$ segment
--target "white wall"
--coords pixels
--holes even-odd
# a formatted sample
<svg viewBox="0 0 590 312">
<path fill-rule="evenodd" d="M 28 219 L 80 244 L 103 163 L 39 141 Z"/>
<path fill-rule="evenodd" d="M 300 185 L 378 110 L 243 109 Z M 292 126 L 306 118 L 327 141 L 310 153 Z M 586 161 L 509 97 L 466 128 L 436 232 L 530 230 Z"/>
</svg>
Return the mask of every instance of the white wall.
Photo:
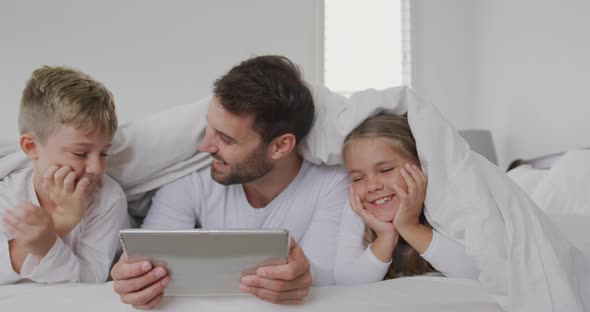
<svg viewBox="0 0 590 312">
<path fill-rule="evenodd" d="M 518 157 L 532 157 L 579 147 L 590 147 L 590 96 L 589 92 L 590 74 L 590 2 L 583 0 L 496 0 L 492 1 L 479 1 L 476 13 L 479 17 L 479 34 L 475 43 L 479 48 L 477 83 L 477 124 L 482 127 L 490 128 L 499 142 L 499 156 L 506 163 Z"/>
<path fill-rule="evenodd" d="M 318 56 L 321 51 L 321 22 L 319 15 L 323 1 L 306 0 L 288 1 L 262 0 L 235 1 L 227 0 L 186 1 L 176 0 L 111 0 L 91 1 L 51 0 L 0 1 L 0 138 L 16 138 L 18 132 L 16 120 L 21 91 L 32 70 L 42 65 L 67 65 L 79 68 L 103 82 L 115 95 L 119 117 L 123 121 L 176 105 L 188 103 L 209 93 L 213 81 L 238 62 L 252 56 L 269 53 L 286 55 L 302 66 L 307 80 L 320 83 L 322 74 Z"/>
<path fill-rule="evenodd" d="M 415 88 L 435 104 L 444 115 L 459 128 L 487 128 L 492 130 L 501 166 L 506 167 L 508 163 L 516 158 L 528 158 L 566 150 L 572 148 L 590 146 L 590 110 L 588 89 L 590 66 L 590 43 L 588 31 L 590 27 L 590 2 L 582 0 L 447 0 L 443 1 L 413 0 L 412 5 L 414 51 L 413 56 Z"/>
<path fill-rule="evenodd" d="M 16 117 L 21 90 L 31 71 L 42 64 L 76 66 L 103 81 L 115 94 L 120 117 L 123 121 L 171 106 L 193 101 L 209 92 L 212 81 L 237 62 L 256 54 L 275 53 L 287 55 L 303 67 L 307 80 L 322 82 L 321 1 L 231 0 L 182 1 L 132 0 L 123 1 L 17 0 L 0 2 L 0 139 L 17 135 Z M 502 167 L 517 157 L 531 157 L 575 147 L 590 146 L 590 105 L 586 105 L 590 62 L 590 43 L 588 39 L 590 2 L 583 0 L 444 0 L 413 0 L 411 4 L 413 41 L 413 86 L 425 99 L 432 102 L 458 128 L 487 128 L 492 129 Z"/>
<path fill-rule="evenodd" d="M 447 0 L 443 1 L 421 0 L 411 0 L 412 64 L 412 86 L 425 100 L 435 105 L 442 114 L 458 128 L 472 128 L 476 126 L 475 119 L 474 90 L 475 58 L 471 37 L 473 32 L 473 23 L 470 22 L 472 7 L 467 0 Z"/>
</svg>

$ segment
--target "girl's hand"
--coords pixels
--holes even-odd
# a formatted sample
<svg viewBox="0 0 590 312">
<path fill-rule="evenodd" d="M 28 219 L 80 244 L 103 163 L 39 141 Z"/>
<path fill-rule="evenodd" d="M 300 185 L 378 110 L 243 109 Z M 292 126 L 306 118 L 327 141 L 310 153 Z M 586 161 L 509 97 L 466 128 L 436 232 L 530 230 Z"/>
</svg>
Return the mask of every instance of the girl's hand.
<svg viewBox="0 0 590 312">
<path fill-rule="evenodd" d="M 419 224 L 419 218 L 423 208 L 427 185 L 427 178 L 417 166 L 407 163 L 404 168 L 401 169 L 401 174 L 408 188 L 407 192 L 402 189 L 403 188 L 396 184 L 392 185 L 400 200 L 400 204 L 393 221 L 393 225 L 398 231 L 403 233 L 409 227 L 415 226 Z"/>
<path fill-rule="evenodd" d="M 394 250 L 396 247 L 400 236 L 398 232 L 394 227 L 392 222 L 386 222 L 379 219 L 370 211 L 364 208 L 359 196 L 354 193 L 353 187 L 351 184 L 349 194 L 349 198 L 351 207 L 356 214 L 360 216 L 371 229 L 376 232 L 377 238 L 370 244 L 371 251 L 377 258 L 386 263 L 391 261 Z"/>
<path fill-rule="evenodd" d="M 377 236 L 384 237 L 393 238 L 396 244 L 399 236 L 399 235 L 392 222 L 386 222 L 379 219 L 370 211 L 364 208 L 361 201 L 359 196 L 355 193 L 352 184 L 349 189 L 349 199 L 351 207 L 354 212 L 361 217 L 370 228 L 376 232 Z"/>
</svg>

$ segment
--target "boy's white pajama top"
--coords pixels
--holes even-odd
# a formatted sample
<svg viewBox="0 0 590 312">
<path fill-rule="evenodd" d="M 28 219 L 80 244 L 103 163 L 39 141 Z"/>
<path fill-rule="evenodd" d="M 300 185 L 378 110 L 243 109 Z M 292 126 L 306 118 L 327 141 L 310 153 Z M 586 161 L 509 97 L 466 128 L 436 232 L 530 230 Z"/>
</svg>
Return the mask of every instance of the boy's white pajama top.
<svg viewBox="0 0 590 312">
<path fill-rule="evenodd" d="M 112 261 L 118 246 L 118 234 L 120 229 L 128 226 L 127 201 L 124 193 L 118 183 L 104 174 L 101 185 L 93 193 L 89 206 L 81 221 L 72 231 L 62 238 L 58 237 L 55 243 L 44 258 L 40 259 L 30 254 L 26 257 L 19 274 L 14 271 L 11 264 L 9 250 L 9 241 L 12 239 L 0 223 L 0 284 L 10 284 L 25 279 L 40 283 L 75 282 L 97 283 L 106 281 Z M 7 210 L 13 210 L 21 201 L 28 201 L 38 206 L 39 204 L 33 184 L 33 167 L 28 167 L 23 170 L 10 175 L 0 181 L 0 217 Z"/>
</svg>

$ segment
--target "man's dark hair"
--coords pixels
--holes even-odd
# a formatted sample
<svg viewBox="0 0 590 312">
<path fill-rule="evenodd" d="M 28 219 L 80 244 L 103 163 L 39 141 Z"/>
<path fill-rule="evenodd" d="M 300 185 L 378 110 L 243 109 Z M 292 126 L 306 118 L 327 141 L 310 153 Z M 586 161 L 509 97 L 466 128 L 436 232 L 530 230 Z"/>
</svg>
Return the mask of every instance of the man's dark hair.
<svg viewBox="0 0 590 312">
<path fill-rule="evenodd" d="M 214 94 L 220 101 L 223 108 L 229 112 L 237 115 L 254 114 L 254 128 L 261 136 L 264 143 L 269 144 L 274 138 L 287 133 L 293 133 L 298 143 L 308 134 L 314 119 L 314 105 L 311 92 L 303 79 L 299 68 L 285 56 L 266 55 L 249 59 L 232 68 L 229 72 L 214 82 Z"/>
</svg>

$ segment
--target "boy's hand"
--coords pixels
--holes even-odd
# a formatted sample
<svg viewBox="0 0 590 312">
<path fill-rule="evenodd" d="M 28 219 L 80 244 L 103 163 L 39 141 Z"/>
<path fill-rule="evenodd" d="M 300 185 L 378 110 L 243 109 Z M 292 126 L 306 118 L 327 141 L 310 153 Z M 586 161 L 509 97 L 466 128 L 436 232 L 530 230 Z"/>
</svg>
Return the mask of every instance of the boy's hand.
<svg viewBox="0 0 590 312">
<path fill-rule="evenodd" d="M 312 283 L 312 277 L 310 271 L 310 264 L 300 246 L 291 238 L 290 253 L 287 264 L 272 266 L 261 267 L 257 269 L 256 275 L 247 275 L 242 277 L 240 288 L 242 292 L 251 294 L 262 300 L 279 304 L 300 304 L 308 294 Z"/>
<path fill-rule="evenodd" d="M 5 228 L 14 238 L 21 245 L 31 254 L 41 259 L 45 257 L 48 252 L 54 244 L 57 238 L 52 219 L 48 212 L 44 209 L 29 202 L 22 202 L 15 207 L 14 211 L 6 210 L 2 220 Z"/>
<path fill-rule="evenodd" d="M 77 174 L 68 166 L 59 167 L 54 165 L 45 172 L 43 185 L 52 200 L 56 206 L 56 210 L 52 215 L 57 233 L 62 237 L 69 233 L 80 221 L 84 215 L 86 211 L 92 187 L 94 183 L 86 177 L 82 178 L 76 184 Z"/>
<path fill-rule="evenodd" d="M 408 188 L 407 192 L 402 189 L 399 185 L 394 184 L 393 187 L 400 199 L 400 205 L 393 221 L 394 226 L 398 231 L 403 232 L 408 227 L 419 225 L 419 218 L 423 208 L 426 192 L 427 180 L 423 173 L 416 165 L 406 164 L 405 169 L 401 168 L 401 174 Z"/>
</svg>

